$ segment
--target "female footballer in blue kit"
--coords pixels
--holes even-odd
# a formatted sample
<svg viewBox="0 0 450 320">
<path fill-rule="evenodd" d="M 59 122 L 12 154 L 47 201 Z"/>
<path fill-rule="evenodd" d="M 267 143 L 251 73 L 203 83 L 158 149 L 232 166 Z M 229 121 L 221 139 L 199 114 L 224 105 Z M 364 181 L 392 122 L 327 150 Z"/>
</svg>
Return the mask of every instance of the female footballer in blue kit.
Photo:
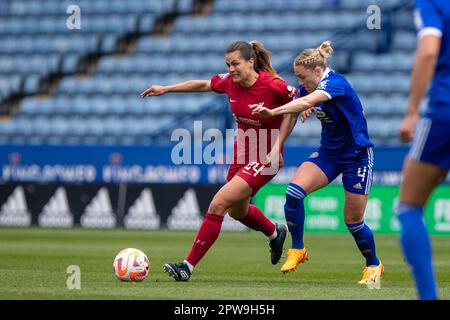
<svg viewBox="0 0 450 320">
<path fill-rule="evenodd" d="M 419 298 L 429 300 L 438 298 L 432 261 L 432 248 L 423 219 L 423 209 L 426 204 L 431 193 L 447 175 L 450 168 L 450 138 L 448 131 L 450 124 L 450 2 L 446 0 L 430 0 L 426 1 L 418 0 L 416 4 L 416 26 L 418 30 L 418 44 L 412 74 L 408 108 L 399 130 L 401 140 L 407 142 L 414 140 L 409 153 L 404 162 L 402 184 L 401 182 L 399 205 L 397 209 L 397 216 L 401 225 L 401 248 L 413 274 Z M 431 80 L 428 107 L 414 134 L 415 127 L 419 117 L 419 107 Z"/>
<path fill-rule="evenodd" d="M 308 160 L 301 164 L 287 188 L 284 210 L 287 223 L 292 239 L 292 248 L 288 250 L 286 260 L 281 269 L 282 273 L 294 271 L 299 264 L 308 260 L 308 253 L 303 241 L 304 223 L 305 215 L 303 202 L 305 197 L 312 192 L 326 186 L 342 173 L 345 192 L 344 220 L 366 262 L 362 279 L 358 282 L 370 288 L 379 288 L 384 271 L 384 267 L 376 255 L 375 241 L 372 232 L 363 219 L 372 180 L 373 152 L 361 103 L 351 85 L 343 76 L 327 67 L 327 61 L 333 52 L 330 42 L 325 41 L 318 48 L 305 50 L 294 60 L 294 70 L 299 82 L 299 98 L 277 108 L 271 109 L 259 106 L 251 106 L 253 113 L 268 117 L 291 113 L 301 113 L 302 121 L 313 112 L 322 123 L 321 146 L 311 154 Z M 280 133 L 278 143 L 274 146 L 271 152 L 276 152 L 283 144 L 295 125 L 296 116 L 287 128 Z"/>
</svg>

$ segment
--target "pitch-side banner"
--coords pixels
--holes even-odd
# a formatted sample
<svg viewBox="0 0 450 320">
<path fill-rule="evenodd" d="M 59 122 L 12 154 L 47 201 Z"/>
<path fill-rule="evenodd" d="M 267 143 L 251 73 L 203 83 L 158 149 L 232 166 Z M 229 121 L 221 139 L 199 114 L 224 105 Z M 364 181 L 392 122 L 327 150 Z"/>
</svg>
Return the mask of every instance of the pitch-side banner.
<svg viewBox="0 0 450 320">
<path fill-rule="evenodd" d="M 156 183 L 179 184 L 195 184 L 199 183 L 222 184 L 226 181 L 226 177 L 228 166 L 226 162 L 222 164 L 218 161 L 210 163 L 211 158 L 204 156 L 208 146 L 200 146 L 182 152 L 170 145 L 162 146 L 123 146 L 119 147 L 107 146 L 30 146 L 0 146 L 0 182 L 93 183 L 136 183 L 143 184 Z M 407 149 L 375 148 L 374 184 L 389 184 L 394 185 L 399 183 L 401 166 Z M 274 183 L 288 183 L 298 167 L 316 149 L 307 147 L 291 147 L 285 147 L 285 165 L 273 180 Z"/>
<path fill-rule="evenodd" d="M 192 185 L 178 184 L 174 185 L 160 184 L 80 184 L 14 183 L 0 185 L 0 226 L 21 226 L 25 227 L 33 225 L 44 227 L 56 227 L 63 228 L 76 227 L 106 229 L 118 227 L 123 227 L 129 229 L 143 229 L 198 230 L 202 222 L 211 200 L 221 185 Z M 229 231 L 243 231 L 249 229 L 237 221 L 226 215 L 222 228 Z"/>
<path fill-rule="evenodd" d="M 305 207 L 305 231 L 314 232 L 348 232 L 343 218 L 344 198 L 344 192 L 342 186 L 330 185 L 307 196 L 304 201 Z M 398 200 L 399 188 L 392 186 L 372 186 L 365 214 L 365 221 L 375 233 L 399 233 L 400 227 L 394 212 Z M 450 186 L 442 185 L 435 190 L 428 203 L 424 215 L 428 230 L 433 234 L 450 235 Z M 286 185 L 276 185 L 272 184 L 264 187 L 255 195 L 254 202 L 266 215 L 274 221 L 285 223 L 284 210 Z"/>
</svg>

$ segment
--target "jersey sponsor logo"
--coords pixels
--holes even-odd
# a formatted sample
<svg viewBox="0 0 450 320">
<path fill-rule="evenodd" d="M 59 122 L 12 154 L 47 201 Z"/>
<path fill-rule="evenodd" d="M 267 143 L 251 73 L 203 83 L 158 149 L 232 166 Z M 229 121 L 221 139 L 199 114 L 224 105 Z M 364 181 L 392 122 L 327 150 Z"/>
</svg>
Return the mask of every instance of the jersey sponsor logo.
<svg viewBox="0 0 450 320">
<path fill-rule="evenodd" d="M 218 76 L 220 79 L 224 79 L 228 77 L 229 75 L 229 73 L 221 73 L 223 74 L 218 74 Z"/>
<path fill-rule="evenodd" d="M 321 107 L 316 107 L 316 113 L 315 111 L 316 116 L 321 122 L 328 123 L 333 123 L 332 119 L 327 115 L 327 113 L 322 110 Z"/>
<path fill-rule="evenodd" d="M 234 115 L 235 120 L 241 122 L 251 125 L 256 126 L 260 126 L 262 125 L 260 121 L 259 120 L 255 120 L 242 117 L 237 117 Z"/>
</svg>

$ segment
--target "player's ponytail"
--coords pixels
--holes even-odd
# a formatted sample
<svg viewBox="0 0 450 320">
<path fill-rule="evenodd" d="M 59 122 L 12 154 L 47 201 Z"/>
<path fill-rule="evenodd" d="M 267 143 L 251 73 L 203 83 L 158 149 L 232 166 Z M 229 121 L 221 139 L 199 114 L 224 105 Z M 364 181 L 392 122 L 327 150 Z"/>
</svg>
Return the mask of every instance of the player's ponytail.
<svg viewBox="0 0 450 320">
<path fill-rule="evenodd" d="M 229 45 L 226 51 L 228 53 L 236 51 L 240 52 L 242 58 L 247 61 L 253 58 L 254 60 L 254 67 L 255 71 L 265 71 L 279 78 L 277 71 L 273 67 L 271 61 L 271 54 L 269 50 L 265 48 L 261 42 L 255 41 L 254 40 L 249 42 L 243 41 L 236 41 Z"/>
<path fill-rule="evenodd" d="M 325 69 L 327 66 L 328 59 L 333 55 L 333 49 L 330 41 L 324 41 L 319 47 L 315 49 L 311 48 L 303 50 L 301 54 L 297 56 L 294 62 L 294 67 L 301 65 L 307 69 L 313 69 L 318 66 L 319 66 Z"/>
<path fill-rule="evenodd" d="M 271 61 L 271 54 L 269 50 L 264 47 L 262 43 L 254 40 L 253 39 L 250 43 L 255 53 L 256 58 L 255 69 L 256 71 L 261 70 L 265 71 L 275 76 L 279 75 L 273 67 Z"/>
</svg>

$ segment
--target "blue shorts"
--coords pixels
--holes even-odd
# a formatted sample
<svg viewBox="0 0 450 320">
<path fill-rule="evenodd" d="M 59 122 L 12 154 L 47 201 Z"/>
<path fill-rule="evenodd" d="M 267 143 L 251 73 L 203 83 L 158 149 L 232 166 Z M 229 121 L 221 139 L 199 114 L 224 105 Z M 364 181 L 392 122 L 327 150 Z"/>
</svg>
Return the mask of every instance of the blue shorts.
<svg viewBox="0 0 450 320">
<path fill-rule="evenodd" d="M 342 178 L 344 189 L 351 193 L 368 195 L 372 184 L 373 151 L 371 147 L 361 149 L 355 156 L 349 157 L 341 157 L 331 154 L 323 149 L 319 148 L 309 156 L 308 161 L 317 165 L 326 175 L 329 183 L 342 173 Z"/>
<path fill-rule="evenodd" d="M 408 155 L 411 158 L 417 161 L 420 161 L 435 165 L 445 170 L 450 170 L 450 136 L 449 129 L 450 125 L 449 121 L 439 120 L 432 120 L 428 118 L 424 118 L 419 121 L 415 134 L 415 138 Z"/>
</svg>

